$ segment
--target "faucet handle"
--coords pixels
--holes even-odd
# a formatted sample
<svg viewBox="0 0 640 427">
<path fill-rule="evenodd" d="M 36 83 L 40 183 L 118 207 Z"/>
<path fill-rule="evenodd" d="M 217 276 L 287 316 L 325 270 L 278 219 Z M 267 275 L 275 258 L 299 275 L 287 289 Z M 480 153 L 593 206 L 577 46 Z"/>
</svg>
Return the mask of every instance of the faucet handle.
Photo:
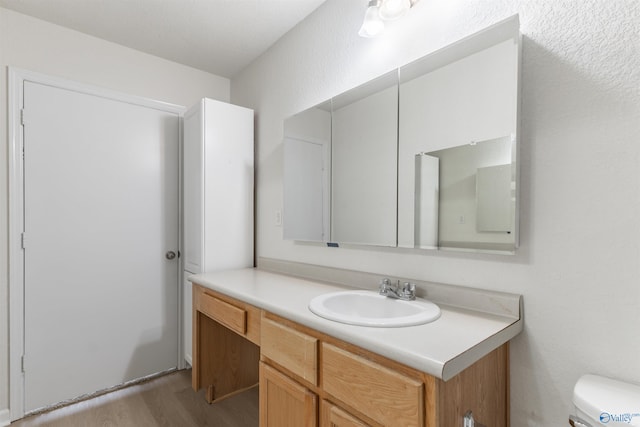
<svg viewBox="0 0 640 427">
<path fill-rule="evenodd" d="M 380 282 L 379 287 L 380 293 L 383 293 L 387 291 L 391 286 L 391 280 L 388 278 L 383 278 Z"/>
<path fill-rule="evenodd" d="M 402 290 L 406 292 L 415 292 L 416 285 L 413 283 L 407 282 L 403 282 Z"/>
<path fill-rule="evenodd" d="M 408 282 L 404 282 L 402 288 L 402 294 L 409 299 L 415 299 L 415 295 L 416 285 L 413 283 Z"/>
</svg>

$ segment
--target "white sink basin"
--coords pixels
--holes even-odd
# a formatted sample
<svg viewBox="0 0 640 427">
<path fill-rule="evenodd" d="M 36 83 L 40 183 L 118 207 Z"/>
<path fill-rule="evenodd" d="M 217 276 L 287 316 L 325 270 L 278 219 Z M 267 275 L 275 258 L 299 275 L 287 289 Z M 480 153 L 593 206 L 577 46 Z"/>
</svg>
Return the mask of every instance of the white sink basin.
<svg viewBox="0 0 640 427">
<path fill-rule="evenodd" d="M 412 326 L 432 322 L 440 317 L 440 308 L 433 303 L 422 299 L 417 299 L 413 301 L 407 301 L 389 298 L 372 291 L 360 290 L 362 291 L 343 291 L 324 294 L 313 298 L 309 304 L 310 311 L 317 315 L 330 320 L 353 325 L 376 327 L 393 327 Z"/>
</svg>

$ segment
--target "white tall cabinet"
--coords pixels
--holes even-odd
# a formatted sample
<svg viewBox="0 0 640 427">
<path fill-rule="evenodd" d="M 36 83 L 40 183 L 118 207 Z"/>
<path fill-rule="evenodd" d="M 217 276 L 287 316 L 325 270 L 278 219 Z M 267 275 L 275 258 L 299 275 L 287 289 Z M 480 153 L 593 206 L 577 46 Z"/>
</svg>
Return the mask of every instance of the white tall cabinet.
<svg viewBox="0 0 640 427">
<path fill-rule="evenodd" d="M 254 161 L 253 110 L 206 98 L 187 111 L 184 117 L 184 180 L 183 202 L 184 206 L 184 280 L 183 299 L 184 303 L 183 334 L 184 358 L 190 365 L 192 352 L 191 325 L 191 284 L 188 280 L 189 275 L 224 269 L 250 267 L 254 265 Z"/>
</svg>

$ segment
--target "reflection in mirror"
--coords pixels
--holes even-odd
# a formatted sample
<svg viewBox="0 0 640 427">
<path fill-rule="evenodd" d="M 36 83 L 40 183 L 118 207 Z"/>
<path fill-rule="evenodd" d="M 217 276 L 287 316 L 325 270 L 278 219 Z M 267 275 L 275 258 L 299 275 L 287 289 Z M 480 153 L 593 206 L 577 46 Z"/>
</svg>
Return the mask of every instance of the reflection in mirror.
<svg viewBox="0 0 640 427">
<path fill-rule="evenodd" d="M 420 169 L 416 168 L 416 247 L 427 247 L 479 249 L 508 252 L 514 250 L 515 218 L 515 180 L 516 166 L 513 158 L 515 140 L 510 136 L 478 142 L 417 155 L 422 165 Z M 435 191 L 439 193 L 438 202 L 434 208 L 432 201 L 434 197 L 433 175 L 437 175 Z M 426 183 L 430 186 L 425 190 L 420 184 L 426 181 L 418 181 L 418 176 L 428 174 L 430 178 Z M 422 208 L 426 204 L 429 208 L 418 216 L 418 207 Z"/>
<path fill-rule="evenodd" d="M 329 240 L 330 210 L 330 199 L 331 103 L 327 101 L 286 119 L 284 126 L 284 136 L 283 201 L 283 238 L 288 239 L 323 242 Z"/>
<path fill-rule="evenodd" d="M 332 182 L 331 241 L 335 242 L 387 246 L 396 246 L 397 159 L 398 93 L 396 70 L 334 98 L 332 102 Z"/>
<path fill-rule="evenodd" d="M 439 157 L 425 153 L 417 153 L 415 157 L 414 231 L 414 247 L 424 249 L 438 249 L 438 244 L 440 183 L 439 180 L 440 163 Z"/>
<path fill-rule="evenodd" d="M 515 136 L 517 132 L 519 44 L 519 32 L 516 18 L 464 40 L 401 68 L 400 75 L 398 186 L 398 246 L 412 248 L 435 248 L 506 253 L 513 253 L 517 246 L 517 179 Z"/>
</svg>

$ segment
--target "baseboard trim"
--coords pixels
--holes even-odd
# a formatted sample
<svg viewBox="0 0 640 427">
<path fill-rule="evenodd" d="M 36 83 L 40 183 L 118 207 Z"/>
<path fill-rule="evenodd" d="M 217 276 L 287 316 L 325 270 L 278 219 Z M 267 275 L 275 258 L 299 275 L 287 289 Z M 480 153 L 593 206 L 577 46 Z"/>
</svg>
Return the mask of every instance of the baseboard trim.
<svg viewBox="0 0 640 427">
<path fill-rule="evenodd" d="M 11 421 L 10 418 L 10 413 L 9 409 L 2 409 L 4 410 L 0 410 L 0 427 L 10 426 L 9 425 Z"/>
</svg>

